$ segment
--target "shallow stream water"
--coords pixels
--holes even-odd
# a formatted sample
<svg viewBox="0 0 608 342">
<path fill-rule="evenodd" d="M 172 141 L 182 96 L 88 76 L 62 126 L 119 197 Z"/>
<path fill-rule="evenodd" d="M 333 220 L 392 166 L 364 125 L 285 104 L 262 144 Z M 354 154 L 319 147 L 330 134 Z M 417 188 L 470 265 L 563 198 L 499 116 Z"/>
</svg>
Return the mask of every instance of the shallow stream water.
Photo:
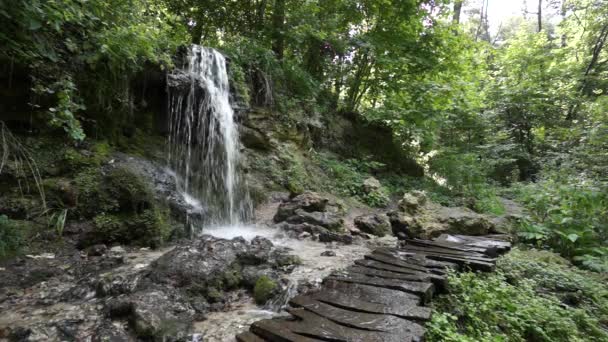
<svg viewBox="0 0 608 342">
<path fill-rule="evenodd" d="M 240 236 L 248 240 L 260 236 L 267 238 L 276 246 L 286 247 L 291 249 L 290 253 L 299 256 L 303 264 L 296 267 L 292 273 L 288 275 L 289 286 L 280 298 L 279 302 L 269 303 L 263 307 L 256 306 L 251 297 L 244 297 L 237 301 L 229 311 L 210 313 L 205 321 L 195 323 L 195 331 L 202 341 L 235 341 L 235 335 L 248 329 L 249 325 L 258 320 L 280 316 L 287 314 L 281 308 L 295 293 L 298 283 L 305 282 L 318 284 L 333 271 L 345 268 L 353 264 L 356 259 L 360 259 L 374 247 L 382 245 L 394 245 L 395 237 L 376 238 L 369 240 L 357 240 L 351 245 L 335 244 L 329 244 L 307 239 L 300 240 L 287 237 L 280 231 L 263 224 L 257 225 L 219 226 L 204 229 L 203 234 L 207 234 L 221 238 L 230 239 Z M 330 250 L 335 252 L 336 256 L 321 256 L 321 253 Z"/>
</svg>

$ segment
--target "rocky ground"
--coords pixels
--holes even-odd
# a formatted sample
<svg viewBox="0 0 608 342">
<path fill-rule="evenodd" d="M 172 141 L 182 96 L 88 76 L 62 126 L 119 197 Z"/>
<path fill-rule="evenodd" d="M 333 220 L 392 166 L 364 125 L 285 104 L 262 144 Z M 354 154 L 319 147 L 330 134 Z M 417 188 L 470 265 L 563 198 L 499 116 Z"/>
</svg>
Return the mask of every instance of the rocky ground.
<svg viewBox="0 0 608 342">
<path fill-rule="evenodd" d="M 106 341 L 164 340 L 183 341 L 199 337 L 207 341 L 230 340 L 236 331 L 261 318 L 279 315 L 290 297 L 321 284 L 321 279 L 338 269 L 346 267 L 374 247 L 396 245 L 395 237 L 427 237 L 445 233 L 487 234 L 501 230 L 491 219 L 462 208 L 445 208 L 427 201 L 423 193 L 406 194 L 395 210 L 387 213 L 377 210 L 347 210 L 331 197 L 309 192 L 291 198 L 284 193 L 273 193 L 266 204 L 259 207 L 257 225 L 238 227 L 230 234 L 247 236 L 251 239 L 221 235 L 231 230 L 203 232 L 202 236 L 181 241 L 171 247 L 155 250 L 117 245 L 98 244 L 79 250 L 67 240 L 63 249 L 54 254 L 27 255 L 3 262 L 0 271 L 0 339 L 15 341 Z"/>
</svg>

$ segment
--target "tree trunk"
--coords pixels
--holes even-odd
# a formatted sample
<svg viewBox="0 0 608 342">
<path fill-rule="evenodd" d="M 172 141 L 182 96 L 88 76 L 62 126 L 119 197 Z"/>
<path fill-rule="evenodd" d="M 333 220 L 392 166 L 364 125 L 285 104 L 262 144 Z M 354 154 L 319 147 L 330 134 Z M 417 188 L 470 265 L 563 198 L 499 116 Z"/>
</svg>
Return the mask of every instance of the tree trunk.
<svg viewBox="0 0 608 342">
<path fill-rule="evenodd" d="M 284 41 L 285 19 L 285 0 L 275 0 L 274 5 L 272 17 L 272 23 L 273 27 L 272 34 L 272 49 L 278 59 L 280 60 L 283 58 L 284 50 Z"/>
<path fill-rule="evenodd" d="M 463 1 L 464 0 L 456 0 L 454 1 L 453 10 L 453 24 L 454 22 L 457 26 L 460 22 L 460 18 L 462 9 Z"/>
<path fill-rule="evenodd" d="M 592 53 L 592 57 L 587 67 L 583 76 L 579 90 L 580 95 L 583 96 L 590 91 L 587 88 L 589 87 L 588 80 L 589 76 L 597 65 L 599 57 L 603 49 L 605 44 L 608 39 L 608 23 L 602 29 L 593 47 Z M 571 105 L 566 116 L 566 120 L 571 121 L 575 119 L 577 114 L 578 105 L 576 103 Z"/>
<path fill-rule="evenodd" d="M 195 44 L 200 45 L 201 43 L 203 32 L 203 26 L 202 21 L 198 21 L 192 29 L 192 34 L 191 32 L 192 40 L 192 44 Z"/>
<path fill-rule="evenodd" d="M 542 0 L 539 0 L 538 3 L 538 11 L 537 15 L 538 27 L 538 32 L 541 32 L 542 30 Z"/>
<path fill-rule="evenodd" d="M 267 0 L 261 0 L 257 2 L 256 15 L 256 19 L 255 28 L 257 31 L 258 38 L 261 34 L 264 28 L 264 23 L 265 15 L 267 4 Z"/>
</svg>

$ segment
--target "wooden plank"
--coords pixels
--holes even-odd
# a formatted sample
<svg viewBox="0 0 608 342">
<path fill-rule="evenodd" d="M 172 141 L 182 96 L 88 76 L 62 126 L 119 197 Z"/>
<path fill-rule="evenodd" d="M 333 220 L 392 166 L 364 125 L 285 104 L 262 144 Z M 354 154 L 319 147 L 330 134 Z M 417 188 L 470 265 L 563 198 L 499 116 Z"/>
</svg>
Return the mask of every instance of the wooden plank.
<svg viewBox="0 0 608 342">
<path fill-rule="evenodd" d="M 358 329 L 382 332 L 390 332 L 402 335 L 411 334 L 420 335 L 424 333 L 424 329 L 420 324 L 398 317 L 390 315 L 371 313 L 358 312 L 333 306 L 314 299 L 309 296 L 295 296 L 290 302 L 291 305 L 305 309 L 341 325 Z"/>
<path fill-rule="evenodd" d="M 442 249 L 446 252 L 472 253 L 474 254 L 476 253 L 482 256 L 486 254 L 488 248 L 483 248 L 479 247 L 469 246 L 465 244 L 458 243 L 454 243 L 435 241 L 424 240 L 418 239 L 408 239 L 404 241 L 407 246 L 413 246 Z"/>
<path fill-rule="evenodd" d="M 363 299 L 369 302 L 388 306 L 390 305 L 405 306 L 409 306 L 413 304 L 418 305 L 421 303 L 421 298 L 417 295 L 397 290 L 359 284 L 343 282 L 330 279 L 325 279 L 323 283 L 323 289 L 345 293 L 352 297 Z"/>
<path fill-rule="evenodd" d="M 421 297 L 423 303 L 427 304 L 430 300 L 434 292 L 434 286 L 432 283 L 403 281 L 403 280 L 390 279 L 366 276 L 361 274 L 351 273 L 343 274 L 332 274 L 327 279 L 366 285 L 381 287 L 402 291 L 415 294 Z"/>
<path fill-rule="evenodd" d="M 320 338 L 326 341 L 352 342 L 356 341 L 367 342 L 411 342 L 423 340 L 424 332 L 424 328 L 420 326 L 423 332 L 415 334 L 412 332 L 398 330 L 390 332 L 358 329 L 342 325 L 302 308 L 296 309 L 288 309 L 288 312 L 300 319 L 301 321 L 287 322 L 287 326 L 295 333 L 305 336 Z"/>
<path fill-rule="evenodd" d="M 250 328 L 251 332 L 267 341 L 274 342 L 318 342 L 324 340 L 317 338 L 304 336 L 293 332 L 290 328 L 292 321 L 284 319 L 265 319 L 253 323 Z"/>
<path fill-rule="evenodd" d="M 453 251 L 435 247 L 426 247 L 407 245 L 402 248 L 393 250 L 393 253 L 402 253 L 403 251 L 408 252 L 416 253 L 433 254 L 439 254 L 448 256 L 464 258 L 484 262 L 491 263 L 496 261 L 496 259 L 488 257 L 486 255 L 478 253 L 466 252 Z"/>
<path fill-rule="evenodd" d="M 418 282 L 431 282 L 431 278 L 427 275 L 416 275 L 399 273 L 388 271 L 383 270 L 379 270 L 362 266 L 351 266 L 346 269 L 347 272 L 357 273 L 366 275 L 371 276 L 384 278 L 404 280 Z"/>
<path fill-rule="evenodd" d="M 362 259 L 358 260 L 355 260 L 355 264 L 360 266 L 364 266 L 370 268 L 386 271 L 405 274 L 424 275 L 428 276 L 433 283 L 434 283 L 438 290 L 442 290 L 446 288 L 447 284 L 447 280 L 445 276 L 440 275 L 433 273 L 425 273 L 405 268 L 384 263 L 369 259 Z"/>
<path fill-rule="evenodd" d="M 394 256 L 381 253 L 375 251 L 370 254 L 364 256 L 364 258 L 368 260 L 372 260 L 389 265 L 409 269 L 420 272 L 426 273 L 431 272 L 442 275 L 445 274 L 445 270 L 440 270 L 430 269 L 424 266 L 419 262 L 414 263 L 408 262 Z"/>
<path fill-rule="evenodd" d="M 370 254 L 365 256 L 367 258 L 391 264 L 396 266 L 407 267 L 417 267 L 424 272 L 431 272 L 442 275 L 446 273 L 448 269 L 459 269 L 459 265 L 454 263 L 431 260 L 427 259 L 425 256 L 418 253 L 398 253 L 385 249 L 377 249 Z"/>
<path fill-rule="evenodd" d="M 239 342 L 265 342 L 266 340 L 256 335 L 249 331 L 238 334 L 235 339 Z"/>
<path fill-rule="evenodd" d="M 355 311 L 379 314 L 384 314 L 396 316 L 402 318 L 422 321 L 430 319 L 431 315 L 431 308 L 418 306 L 416 302 L 411 302 L 404 305 L 398 305 L 391 303 L 389 305 L 370 302 L 366 300 L 371 298 L 353 296 L 349 294 L 332 290 L 323 289 L 308 295 L 310 297 L 321 302 L 345 309 Z"/>
</svg>

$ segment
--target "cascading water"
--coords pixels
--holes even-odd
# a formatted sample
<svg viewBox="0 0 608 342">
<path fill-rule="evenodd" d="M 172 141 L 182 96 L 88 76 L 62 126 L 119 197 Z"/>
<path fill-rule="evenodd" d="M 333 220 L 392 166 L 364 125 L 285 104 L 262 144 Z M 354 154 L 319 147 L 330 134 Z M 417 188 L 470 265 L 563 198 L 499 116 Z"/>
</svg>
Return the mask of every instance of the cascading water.
<svg viewBox="0 0 608 342">
<path fill-rule="evenodd" d="M 185 201 L 199 200 L 205 208 L 203 225 L 236 225 L 250 219 L 252 208 L 244 180 L 239 171 L 240 153 L 240 145 L 234 111 L 230 103 L 230 91 L 226 60 L 223 55 L 214 49 L 193 45 L 188 52 L 187 59 L 181 69 L 170 76 L 169 89 L 169 118 L 170 130 L 168 159 L 170 168 L 175 172 L 179 189 L 183 192 Z"/>
</svg>

